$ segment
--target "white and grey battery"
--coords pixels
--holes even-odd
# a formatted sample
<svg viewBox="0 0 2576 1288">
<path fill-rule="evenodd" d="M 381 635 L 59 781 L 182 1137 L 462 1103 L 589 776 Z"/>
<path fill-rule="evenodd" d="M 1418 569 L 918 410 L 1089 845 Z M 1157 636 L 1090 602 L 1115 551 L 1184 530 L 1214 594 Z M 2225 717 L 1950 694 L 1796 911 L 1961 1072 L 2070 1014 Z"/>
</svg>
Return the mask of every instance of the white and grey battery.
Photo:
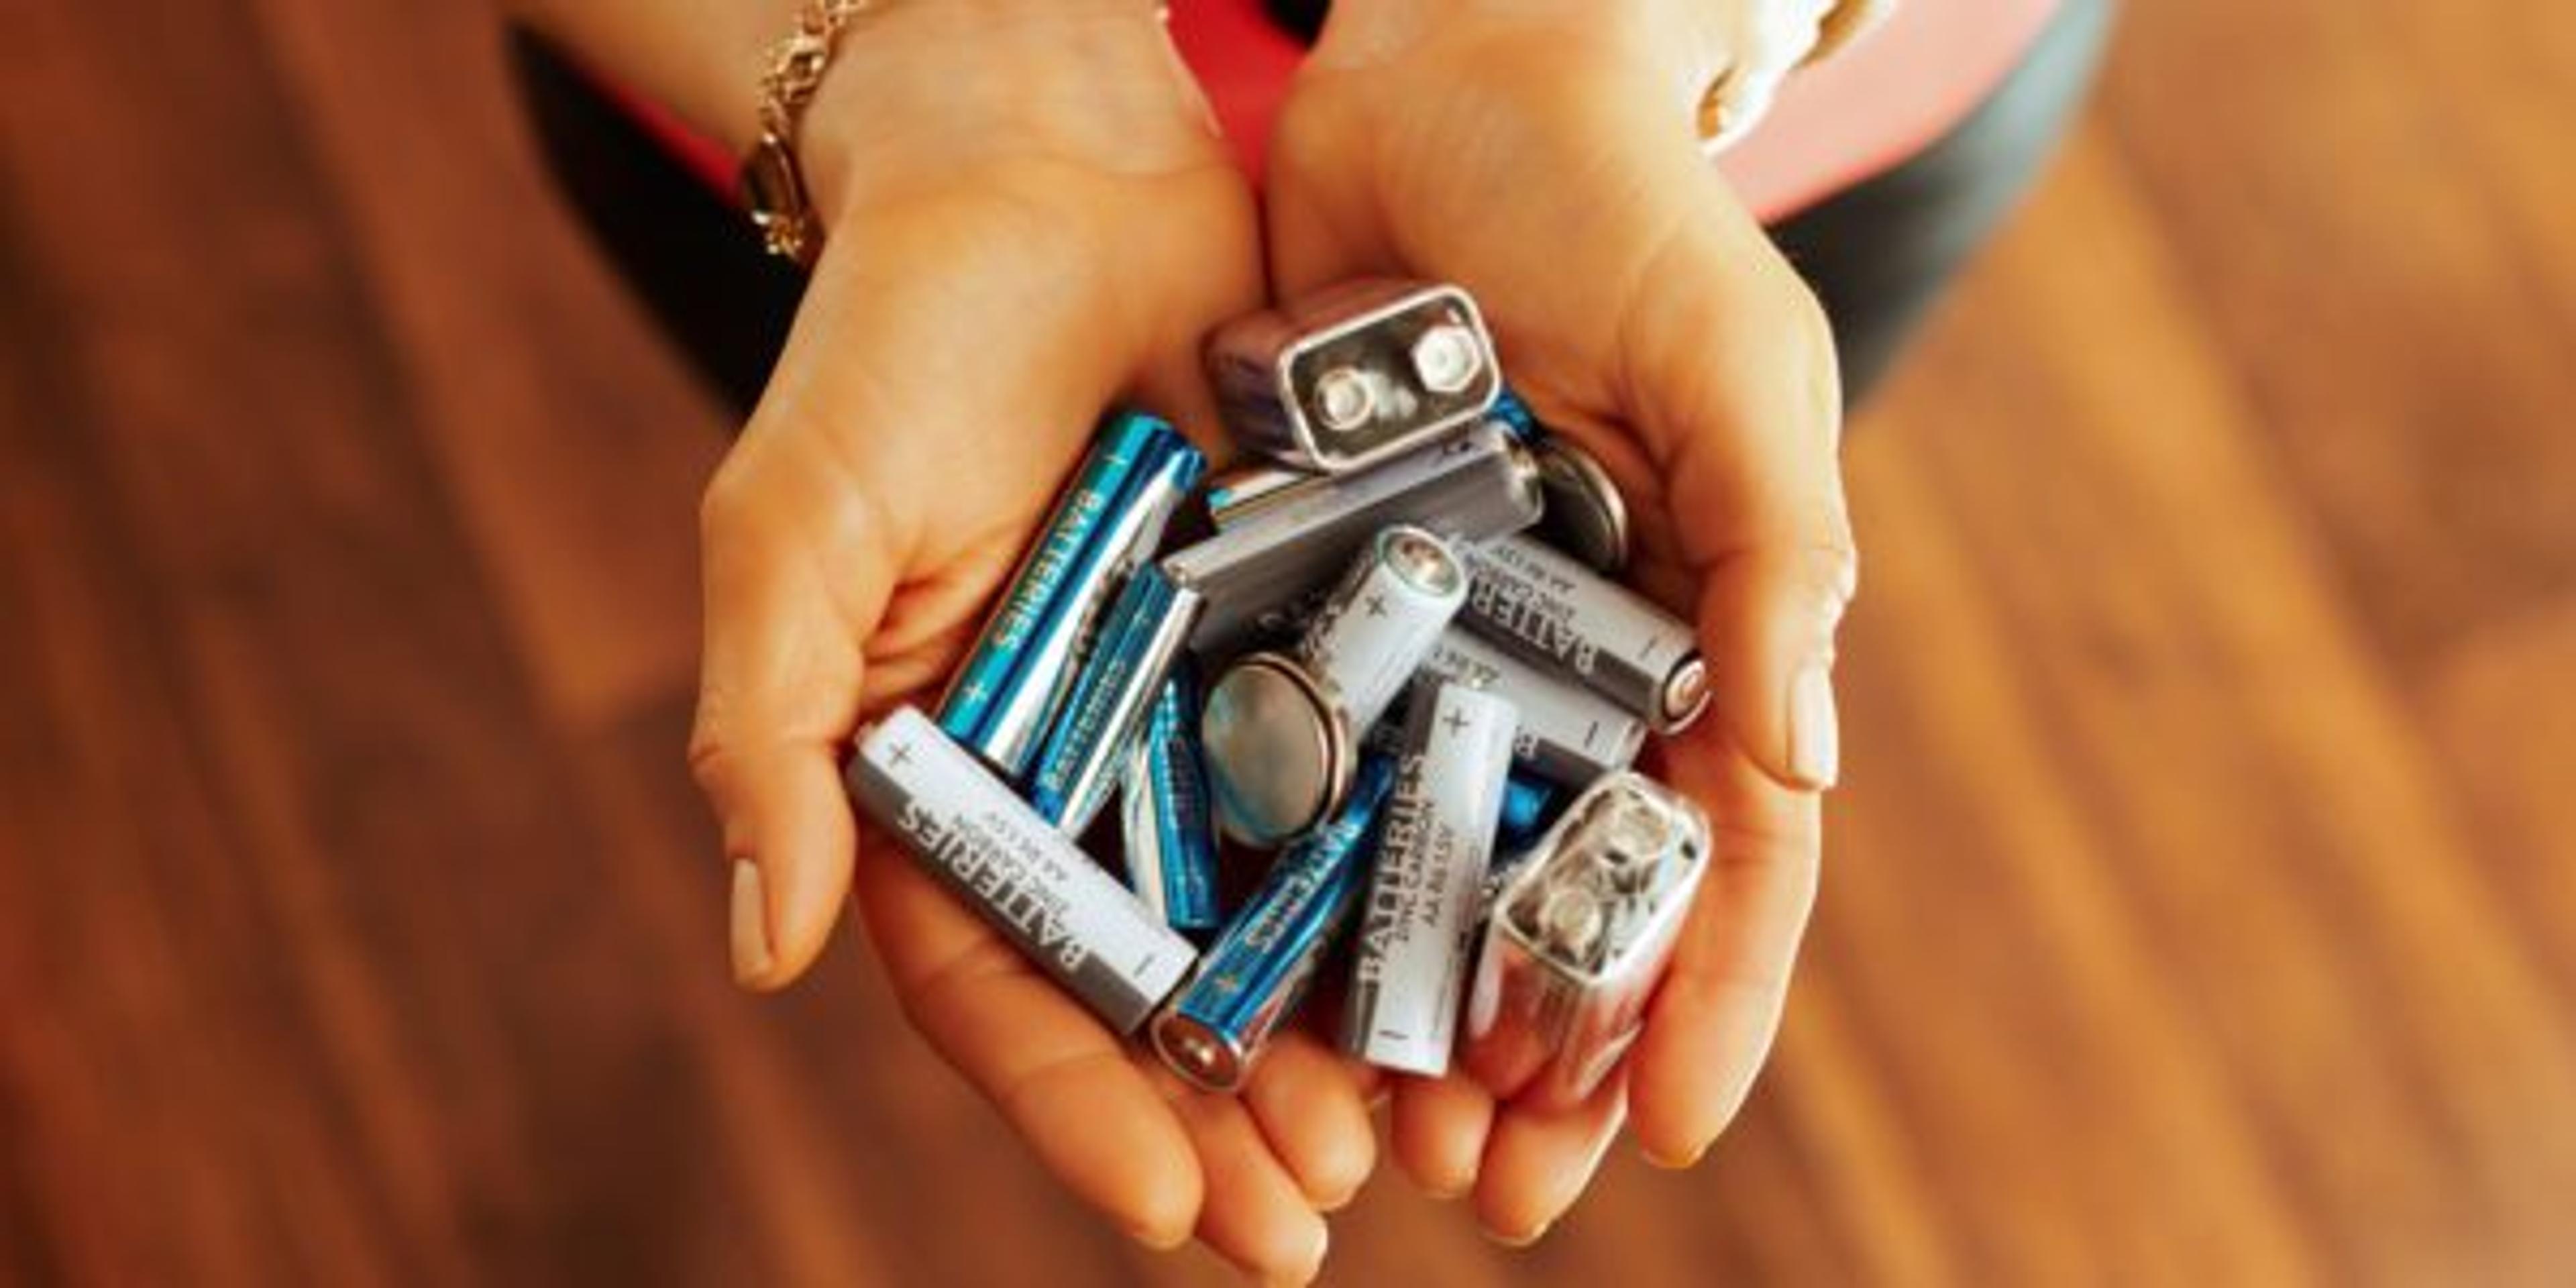
<svg viewBox="0 0 2576 1288">
<path fill-rule="evenodd" d="M 1129 1033 L 1178 988 L 1196 960 L 1196 949 L 1143 906 L 1137 897 L 1035 813 L 978 759 L 956 744 L 919 710 L 905 705 L 863 732 L 848 770 L 848 789 L 865 815 L 901 842 L 921 865 L 1115 1031 Z"/>
<path fill-rule="evenodd" d="M 1533 539 L 1506 536 L 1461 547 L 1475 582 L 1461 622 L 1485 639 L 1547 670 L 1571 678 L 1645 718 L 1655 733 L 1672 734 L 1685 728 L 1703 714 L 1711 697 L 1707 671 L 1690 626 L 1632 590 L 1599 575 L 1574 558 Z"/>
<path fill-rule="evenodd" d="M 1442 1076 L 1448 1069 L 1486 873 L 1504 803 L 1516 717 L 1509 699 L 1444 681 L 1412 700 L 1397 756 L 1394 788 L 1380 816 L 1377 856 L 1360 916 L 1342 1032 L 1344 1050 L 1373 1065 L 1428 1077 Z"/>
<path fill-rule="evenodd" d="M 1223 830 L 1250 845 L 1274 846 L 1309 829 L 1336 811 L 1347 788 L 1356 744 L 1401 692 L 1467 596 L 1466 571 L 1449 543 L 1421 528 L 1398 524 L 1379 533 L 1318 610 L 1291 655 L 1257 654 L 1239 660 L 1210 687 L 1202 731 Z"/>
<path fill-rule="evenodd" d="M 1312 478 L 1272 490 L 1255 513 L 1163 558 L 1163 570 L 1207 600 L 1190 642 L 1203 657 L 1220 658 L 1268 634 L 1292 632 L 1318 593 L 1329 588 L 1377 533 L 1391 524 L 1410 523 L 1453 540 L 1478 540 L 1518 531 L 1538 521 L 1544 509 L 1537 468 L 1527 450 L 1499 425 L 1487 423 L 1356 474 Z"/>
<path fill-rule="evenodd" d="M 1514 758 L 1526 771 L 1548 781 L 1578 788 L 1607 773 L 1628 768 L 1638 756 L 1649 733 L 1643 718 L 1572 680 L 1530 664 L 1473 633 L 1461 622 L 1452 624 L 1425 658 L 1415 686 L 1417 692 L 1430 680 L 1448 680 L 1504 694 L 1513 700 L 1520 715 Z"/>
</svg>

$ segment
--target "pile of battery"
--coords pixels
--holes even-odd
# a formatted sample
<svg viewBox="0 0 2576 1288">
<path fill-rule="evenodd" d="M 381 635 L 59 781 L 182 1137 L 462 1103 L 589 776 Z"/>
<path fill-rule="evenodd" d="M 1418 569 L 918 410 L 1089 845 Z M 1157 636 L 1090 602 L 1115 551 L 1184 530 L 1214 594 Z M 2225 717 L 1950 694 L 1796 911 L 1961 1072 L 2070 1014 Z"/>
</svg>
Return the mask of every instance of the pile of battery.
<svg viewBox="0 0 2576 1288">
<path fill-rule="evenodd" d="M 1488 1087 L 1562 1103 L 1588 1093 L 1633 1037 L 1707 861 L 1709 827 L 1695 805 L 1629 769 L 1649 733 L 1675 733 L 1707 706 L 1707 674 L 1687 626 L 1613 580 L 1627 559 L 1626 507 L 1600 463 L 1540 427 L 1504 388 L 1489 336 L 1468 294 L 1452 286 L 1365 280 L 1235 321 L 1210 338 L 1207 357 L 1230 431 L 1260 462 L 1203 482 L 1204 456 L 1166 424 L 1134 412 L 1110 416 L 932 716 L 901 707 L 862 733 L 848 776 L 860 808 L 1059 983 L 1122 1034 L 1144 1026 L 1163 1061 L 1202 1088 L 1235 1089 L 1343 939 L 1352 947 L 1339 1039 L 1353 1056 L 1410 1074 L 1442 1075 L 1456 1053 Z M 1267 868 L 1238 908 L 1220 908 L 1220 861 L 1261 854 Z M 1096 830 L 1123 880 L 1080 846 Z"/>
</svg>

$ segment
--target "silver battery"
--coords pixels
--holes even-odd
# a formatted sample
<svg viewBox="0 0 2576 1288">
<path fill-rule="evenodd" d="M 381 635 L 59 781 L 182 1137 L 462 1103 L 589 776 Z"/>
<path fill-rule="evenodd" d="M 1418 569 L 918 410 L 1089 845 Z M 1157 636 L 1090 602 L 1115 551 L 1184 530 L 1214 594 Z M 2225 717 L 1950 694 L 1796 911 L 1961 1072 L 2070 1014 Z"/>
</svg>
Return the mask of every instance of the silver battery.
<svg viewBox="0 0 2576 1288">
<path fill-rule="evenodd" d="M 1475 579 L 1461 622 L 1480 636 L 1547 671 L 1570 678 L 1645 718 L 1654 732 L 1670 734 L 1687 727 L 1705 711 L 1710 698 L 1708 674 L 1690 626 L 1629 589 L 1599 576 L 1570 556 L 1525 537 L 1509 536 L 1463 546 L 1460 551 Z"/>
<path fill-rule="evenodd" d="M 1212 685 L 1203 726 L 1209 773 L 1224 831 L 1249 845 L 1271 846 L 1301 834 L 1335 812 L 1348 782 L 1349 751 L 1402 691 L 1467 595 L 1465 570 L 1448 543 L 1420 528 L 1401 525 L 1384 530 L 1359 556 L 1311 620 L 1292 655 L 1256 654 L 1240 660 Z"/>
<path fill-rule="evenodd" d="M 1706 818 L 1692 802 L 1638 774 L 1620 773 L 1602 778 L 1581 794 L 1504 881 L 1490 912 L 1470 997 L 1463 1061 L 1473 1077 L 1497 1094 L 1548 1111 L 1581 1102 L 1633 1042 L 1709 862 L 1710 832 Z"/>
<path fill-rule="evenodd" d="M 1474 422 L 1490 407 L 1501 390 L 1499 367 L 1487 329 L 1470 296 L 1458 287 L 1377 278 L 1345 283 L 1220 326 L 1207 343 L 1207 365 L 1228 426 L 1243 445 L 1291 467 L 1336 473 L 1360 469 Z"/>
<path fill-rule="evenodd" d="M 1149 565 L 1134 571 L 1100 628 L 1100 636 L 1037 758 L 1027 796 L 1038 815 L 1072 836 L 1081 836 L 1107 802 L 1129 760 L 1135 737 L 1184 649 L 1199 608 L 1198 596 Z"/>
<path fill-rule="evenodd" d="M 1333 718 L 1331 697 L 1293 659 L 1269 652 L 1242 656 L 1211 685 L 1202 721 L 1202 740 L 1220 829 L 1256 849 L 1276 847 L 1309 828 L 1348 792 L 1357 753 L 1343 721 Z M 1243 765 L 1241 773 L 1226 773 L 1225 765 Z"/>
<path fill-rule="evenodd" d="M 1211 524 L 1219 530 L 1261 512 L 1266 506 L 1295 495 L 1296 489 L 1323 476 L 1263 461 L 1238 464 L 1208 479 L 1203 488 L 1205 509 Z"/>
<path fill-rule="evenodd" d="M 1425 680 L 1449 680 L 1500 693 L 1512 699 L 1520 716 L 1514 751 L 1515 762 L 1530 773 L 1551 782 L 1579 788 L 1603 774 L 1627 768 L 1635 761 L 1649 732 L 1643 719 L 1608 699 L 1519 659 L 1467 630 L 1463 623 L 1452 623 L 1423 660 L 1416 688 Z"/>
<path fill-rule="evenodd" d="M 901 842 L 931 874 L 1118 1033 L 1131 1032 L 1179 986 L 1197 958 L 1194 948 L 1146 909 L 1131 892 L 1036 814 L 981 762 L 949 739 L 928 717 L 905 705 L 862 732 L 847 774 L 850 792 L 866 817 Z"/>
<path fill-rule="evenodd" d="M 1627 566 L 1631 544 L 1629 513 L 1623 494 L 1597 457 L 1561 436 L 1538 443 L 1530 450 L 1539 467 L 1546 510 L 1533 535 L 1567 553 L 1604 576 L 1615 577 Z"/>
<path fill-rule="evenodd" d="M 1376 862 L 1360 917 L 1342 1034 L 1345 1051 L 1375 1066 L 1431 1077 L 1447 1072 L 1487 870 L 1503 808 L 1516 716 L 1507 698 L 1442 682 L 1413 703 L 1403 732 L 1394 788 L 1381 813 Z"/>
<path fill-rule="evenodd" d="M 1376 532 L 1395 523 L 1412 523 L 1452 540 L 1474 541 L 1519 531 L 1538 521 L 1543 509 L 1537 467 L 1526 450 L 1500 425 L 1486 424 L 1357 474 L 1312 479 L 1283 489 L 1253 513 L 1164 558 L 1161 566 L 1176 580 L 1200 592 L 1207 601 L 1191 643 L 1204 657 L 1228 654 L 1265 633 L 1291 634 L 1301 604 L 1329 588 Z"/>
</svg>

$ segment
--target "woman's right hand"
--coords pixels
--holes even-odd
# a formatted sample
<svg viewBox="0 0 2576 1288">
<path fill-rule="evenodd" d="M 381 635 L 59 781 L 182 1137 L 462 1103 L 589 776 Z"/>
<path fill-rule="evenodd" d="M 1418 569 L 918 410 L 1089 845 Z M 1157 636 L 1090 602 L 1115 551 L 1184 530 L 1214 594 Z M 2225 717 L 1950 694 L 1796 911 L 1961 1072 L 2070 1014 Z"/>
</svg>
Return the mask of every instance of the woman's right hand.
<svg viewBox="0 0 2576 1288">
<path fill-rule="evenodd" d="M 815 960 L 850 890 L 908 1017 L 1068 1186 L 1134 1237 L 1160 1247 L 1197 1237 L 1263 1279 L 1305 1278 L 1320 1264 L 1326 1236 L 1320 1214 L 1354 1193 L 1375 1162 L 1365 1077 L 1309 1038 L 1289 1038 L 1270 1053 L 1241 1098 L 1193 1093 L 1111 1034 L 881 836 L 861 841 L 838 768 L 862 719 L 902 699 L 924 700 L 952 668 L 1110 403 L 1134 401 L 1209 442 L 1213 425 L 1196 358 L 1205 331 L 1263 300 L 1262 260 L 1255 206 L 1148 5 L 1138 0 L 988 0 L 894 5 L 853 26 L 805 119 L 800 144 L 827 238 L 790 340 L 756 412 L 704 495 L 705 654 L 692 764 L 720 819 L 732 881 L 734 972 L 750 988 L 782 987 Z"/>
</svg>

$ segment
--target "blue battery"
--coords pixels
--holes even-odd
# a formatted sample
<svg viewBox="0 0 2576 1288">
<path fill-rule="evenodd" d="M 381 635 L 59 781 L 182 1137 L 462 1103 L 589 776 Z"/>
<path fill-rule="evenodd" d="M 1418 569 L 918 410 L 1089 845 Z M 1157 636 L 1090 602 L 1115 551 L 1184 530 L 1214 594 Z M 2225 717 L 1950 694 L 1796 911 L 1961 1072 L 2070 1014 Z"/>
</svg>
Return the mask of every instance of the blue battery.
<svg viewBox="0 0 2576 1288">
<path fill-rule="evenodd" d="M 1069 692 L 1084 647 L 1122 577 L 1137 564 L 1150 558 L 1168 520 L 1204 471 L 1205 457 L 1165 422 L 1142 413 L 1122 412 L 1110 419 L 1097 445 L 1014 578 L 1013 584 L 962 666 L 940 711 L 941 728 L 1012 780 L 1025 780 L 1050 721 Z"/>
<path fill-rule="evenodd" d="M 1069 698 L 1053 722 L 1034 767 L 1026 796 L 1039 816 L 1070 834 L 1081 835 L 1108 799 L 1128 761 L 1130 748 L 1178 659 L 1183 655 L 1201 603 L 1196 593 L 1175 582 L 1149 563 L 1133 571 L 1099 630 L 1099 641 L 1089 650 Z"/>
<path fill-rule="evenodd" d="M 1051 513 L 1040 536 L 1014 572 L 1012 583 L 958 670 L 935 716 L 943 732 L 973 747 L 1007 687 L 1046 608 L 1063 589 L 1069 567 L 1106 527 L 1119 497 L 1158 438 L 1158 424 L 1150 417 L 1121 413 L 1105 424 Z"/>
<path fill-rule="evenodd" d="M 1216 825 L 1198 732 L 1204 693 L 1194 664 L 1185 656 L 1173 669 L 1149 709 L 1122 786 L 1122 836 L 1132 889 L 1174 929 L 1192 933 L 1212 930 L 1218 925 Z"/>
<path fill-rule="evenodd" d="M 1351 920 L 1367 884 L 1377 818 L 1395 780 L 1391 761 L 1374 755 L 1362 762 L 1341 812 L 1280 855 L 1258 889 L 1203 957 L 1201 969 L 1155 1020 L 1151 1030 L 1156 1049 L 1166 1064 L 1195 1086 L 1214 1091 L 1233 1091 L 1243 1083 L 1266 1040 L 1298 1003 L 1337 933 Z"/>
<path fill-rule="evenodd" d="M 1532 844 L 1553 820 L 1562 794 L 1553 783 L 1516 769 L 1507 779 L 1497 831 L 1498 847 L 1507 850 L 1517 850 Z"/>
</svg>

